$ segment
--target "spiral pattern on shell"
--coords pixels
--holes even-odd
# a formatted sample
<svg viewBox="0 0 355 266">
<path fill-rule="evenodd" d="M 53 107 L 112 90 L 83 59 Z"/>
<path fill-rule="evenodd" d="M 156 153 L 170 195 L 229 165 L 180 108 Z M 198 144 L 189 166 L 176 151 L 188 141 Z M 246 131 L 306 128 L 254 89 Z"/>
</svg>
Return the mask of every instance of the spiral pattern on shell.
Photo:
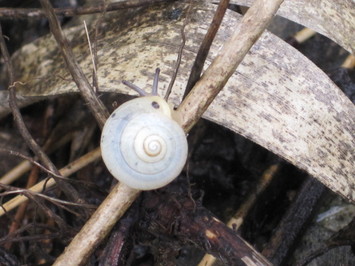
<svg viewBox="0 0 355 266">
<path fill-rule="evenodd" d="M 187 143 L 185 134 L 181 127 L 170 117 L 170 108 L 166 102 L 161 98 L 156 96 L 142 97 L 129 101 L 122 105 L 111 114 L 104 127 L 101 139 L 102 158 L 111 174 L 121 182 L 133 188 L 144 190 L 156 189 L 166 185 L 179 175 L 186 161 L 187 155 Z"/>
</svg>

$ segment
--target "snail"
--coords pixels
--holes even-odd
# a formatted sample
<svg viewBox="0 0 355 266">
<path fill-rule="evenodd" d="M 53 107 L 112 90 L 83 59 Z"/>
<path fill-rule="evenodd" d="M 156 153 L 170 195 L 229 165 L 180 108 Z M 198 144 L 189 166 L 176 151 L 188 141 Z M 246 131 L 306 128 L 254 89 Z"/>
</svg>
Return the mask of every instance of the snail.
<svg viewBox="0 0 355 266">
<path fill-rule="evenodd" d="M 164 99 L 158 96 L 157 90 L 158 86 L 159 70 L 157 68 L 154 78 L 152 92 L 150 95 L 135 85 L 123 80 L 124 84 L 135 90 L 142 96 L 126 102 L 117 108 L 110 116 L 106 122 L 103 129 L 101 139 L 101 148 L 103 161 L 111 174 L 121 182 L 132 188 L 143 190 L 148 190 L 157 189 L 166 185 L 178 176 L 182 170 L 185 164 L 188 150 L 186 136 L 179 124 L 172 117 L 172 109 Z"/>
</svg>

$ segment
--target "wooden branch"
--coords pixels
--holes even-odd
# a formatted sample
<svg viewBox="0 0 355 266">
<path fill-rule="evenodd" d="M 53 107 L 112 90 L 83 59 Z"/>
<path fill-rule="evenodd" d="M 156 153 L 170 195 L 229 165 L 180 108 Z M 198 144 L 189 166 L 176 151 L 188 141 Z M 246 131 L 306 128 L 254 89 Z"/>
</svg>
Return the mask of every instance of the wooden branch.
<svg viewBox="0 0 355 266">
<path fill-rule="evenodd" d="M 69 164 L 65 167 L 59 170 L 61 176 L 66 177 L 76 172 L 90 163 L 100 158 L 101 154 L 100 148 L 98 148 L 86 154 Z M 29 199 L 23 195 L 19 195 L 3 204 L 0 209 L 0 217 L 6 212 L 10 211 L 18 206 L 22 203 L 27 201 Z M 54 186 L 57 182 L 52 178 L 48 180 L 43 180 L 30 188 L 29 189 L 30 191 L 39 193 L 42 192 L 45 188 L 49 188 Z"/>
<path fill-rule="evenodd" d="M 181 39 L 182 39 L 178 53 L 178 55 L 177 59 L 175 63 L 175 70 L 171 78 L 170 82 L 166 91 L 166 95 L 164 97 L 165 100 L 168 101 L 170 95 L 177 76 L 179 69 L 181 64 L 182 56 L 186 42 L 185 29 L 190 20 L 191 11 L 192 7 L 192 1 L 190 0 L 188 10 L 187 10 L 185 19 L 180 31 L 181 33 Z"/>
<path fill-rule="evenodd" d="M 207 70 L 200 81 L 196 85 L 178 110 L 179 115 L 182 119 L 182 125 L 185 131 L 189 131 L 202 115 L 214 98 L 222 88 L 253 44 L 265 29 L 273 17 L 283 0 L 275 0 L 271 1 L 261 0 L 257 0 L 244 17 L 240 24 L 236 25 L 236 31 L 230 40 L 224 45 L 216 59 Z M 122 184 L 117 184 L 108 196 L 78 234 L 74 238 L 62 254 L 56 261 L 54 265 L 61 265 L 65 266 L 71 264 L 80 265 L 84 264 L 87 259 L 106 235 L 110 231 L 112 227 L 122 216 L 138 195 L 140 191 L 134 190 Z M 110 213 L 109 217 L 106 213 Z"/>
<path fill-rule="evenodd" d="M 52 33 L 56 40 L 66 64 L 69 71 L 74 81 L 79 89 L 82 96 L 86 102 L 91 112 L 96 119 L 101 129 L 102 129 L 105 122 L 109 115 L 108 111 L 102 102 L 98 98 L 75 58 L 75 56 L 69 45 L 68 41 L 64 35 L 58 20 L 55 14 L 54 10 L 48 0 L 40 0 L 41 4 L 48 19 Z"/>
<path fill-rule="evenodd" d="M 229 5 L 230 0 L 221 0 L 214 15 L 213 19 L 205 36 L 201 44 L 195 59 L 186 87 L 183 98 L 185 98 L 199 79 L 203 69 L 204 64 L 215 36 L 222 22 L 225 13 Z"/>
<path fill-rule="evenodd" d="M 189 131 L 200 118 L 217 95 L 222 89 L 227 82 L 229 78 L 235 71 L 237 67 L 251 47 L 266 28 L 277 11 L 283 0 L 275 0 L 271 1 L 263 0 L 256 0 L 247 12 L 240 23 L 236 25 L 234 33 L 231 37 L 225 44 L 211 64 L 186 98 L 179 107 L 177 111 L 180 116 L 182 126 L 185 131 Z"/>
<path fill-rule="evenodd" d="M 270 260 L 275 265 L 287 265 L 288 263 L 287 259 L 289 254 L 292 254 L 292 248 L 294 248 L 296 242 L 302 234 L 307 224 L 311 219 L 315 209 L 326 189 L 324 185 L 311 177 L 309 177 L 302 186 L 296 198 L 293 202 L 277 227 L 267 246 L 263 249 L 262 254 Z"/>
<path fill-rule="evenodd" d="M 138 196 L 141 191 L 130 188 L 119 182 L 113 189 L 77 235 L 73 239 L 70 244 L 56 261 L 53 265 L 57 266 L 61 265 L 65 266 L 70 265 L 83 265 L 95 249 L 108 234 L 117 221 L 121 218 L 126 211 Z"/>
<path fill-rule="evenodd" d="M 38 167 L 45 172 L 53 176 L 59 177 L 60 178 L 61 176 L 44 167 L 44 166 L 37 162 L 33 159 L 32 158 L 21 153 L 20 152 L 9 149 L 1 148 L 0 146 L 0 153 L 5 153 L 9 155 L 18 157 L 26 160 L 34 165 Z"/>
</svg>

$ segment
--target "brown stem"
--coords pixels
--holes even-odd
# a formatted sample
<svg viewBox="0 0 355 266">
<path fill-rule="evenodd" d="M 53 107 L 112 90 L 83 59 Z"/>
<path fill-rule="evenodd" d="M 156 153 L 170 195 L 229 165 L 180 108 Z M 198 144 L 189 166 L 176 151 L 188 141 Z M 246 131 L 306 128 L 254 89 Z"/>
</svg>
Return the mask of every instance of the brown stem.
<svg viewBox="0 0 355 266">
<path fill-rule="evenodd" d="M 82 96 L 86 102 L 91 112 L 96 119 L 101 129 L 102 129 L 105 122 L 109 115 L 108 111 L 102 102 L 99 100 L 90 84 L 76 60 L 72 50 L 69 45 L 69 43 L 64 34 L 62 30 L 53 8 L 48 0 L 39 0 L 49 21 L 51 31 L 57 42 L 63 57 L 65 61 L 69 71 L 74 81 L 79 89 Z"/>
<path fill-rule="evenodd" d="M 192 1 L 190 0 L 189 7 L 183 24 L 180 30 L 181 32 L 181 37 L 182 39 L 179 50 L 178 55 L 175 66 L 175 70 L 169 84 L 167 89 L 166 94 L 163 98 L 167 101 L 170 95 L 178 73 L 181 63 L 182 58 L 183 50 L 185 46 L 186 40 L 185 32 L 185 28 L 188 23 L 190 19 L 190 15 L 192 6 Z"/>
<path fill-rule="evenodd" d="M 219 28 L 223 19 L 225 13 L 229 4 L 230 0 L 221 0 L 215 13 L 213 19 L 207 32 L 202 42 L 198 52 L 195 59 L 193 67 L 192 67 L 188 82 L 187 83 L 183 98 L 184 99 L 191 90 L 198 80 L 199 79 L 203 69 L 204 63 L 206 59 L 210 49 L 210 47 Z"/>
<path fill-rule="evenodd" d="M 183 129 L 189 131 L 192 127 L 199 119 L 211 103 L 227 82 L 229 78 L 235 71 L 237 67 L 249 50 L 265 29 L 277 11 L 283 0 L 275 0 L 271 1 L 263 0 L 256 0 L 242 19 L 242 21 L 236 26 L 233 34 L 230 38 L 224 45 L 217 56 L 196 84 L 191 92 L 187 96 L 177 110 L 180 117 Z"/>
<path fill-rule="evenodd" d="M 65 266 L 70 265 L 83 265 L 90 255 L 100 243 L 105 236 L 109 233 L 115 224 L 123 215 L 140 193 L 140 191 L 128 187 L 121 183 L 117 184 L 88 221 L 67 247 L 60 257 L 59 256 L 53 265 L 57 266 L 61 265 Z"/>
<path fill-rule="evenodd" d="M 49 174 L 53 176 L 61 178 L 62 176 L 59 174 L 57 174 L 46 168 L 44 166 L 37 162 L 33 159 L 32 158 L 21 153 L 13 150 L 2 148 L 0 148 L 0 153 L 5 153 L 9 155 L 18 157 L 28 161 L 34 165 L 38 167 Z"/>
<path fill-rule="evenodd" d="M 313 215 L 315 207 L 318 203 L 325 190 L 325 186 L 315 179 L 310 177 L 304 183 L 297 196 L 278 226 L 275 230 L 268 244 L 261 253 L 270 260 L 274 265 L 286 265 L 288 256 L 292 251 L 292 249 L 302 233 L 307 223 Z"/>
</svg>

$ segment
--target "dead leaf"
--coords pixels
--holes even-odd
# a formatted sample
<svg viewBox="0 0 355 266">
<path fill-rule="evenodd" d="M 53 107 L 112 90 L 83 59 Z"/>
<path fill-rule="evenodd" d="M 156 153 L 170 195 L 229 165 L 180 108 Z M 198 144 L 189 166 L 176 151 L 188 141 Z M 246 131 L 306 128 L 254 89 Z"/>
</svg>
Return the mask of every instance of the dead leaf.
<svg viewBox="0 0 355 266">
<path fill-rule="evenodd" d="M 328 0 L 285 0 L 279 9 L 277 14 L 288 19 L 304 26 L 312 29 L 334 41 L 351 53 L 355 54 L 355 2 L 352 0 L 342 0 L 338 1 Z M 231 0 L 231 3 L 237 4 L 245 6 L 250 6 L 253 2 L 253 0 Z"/>
</svg>

